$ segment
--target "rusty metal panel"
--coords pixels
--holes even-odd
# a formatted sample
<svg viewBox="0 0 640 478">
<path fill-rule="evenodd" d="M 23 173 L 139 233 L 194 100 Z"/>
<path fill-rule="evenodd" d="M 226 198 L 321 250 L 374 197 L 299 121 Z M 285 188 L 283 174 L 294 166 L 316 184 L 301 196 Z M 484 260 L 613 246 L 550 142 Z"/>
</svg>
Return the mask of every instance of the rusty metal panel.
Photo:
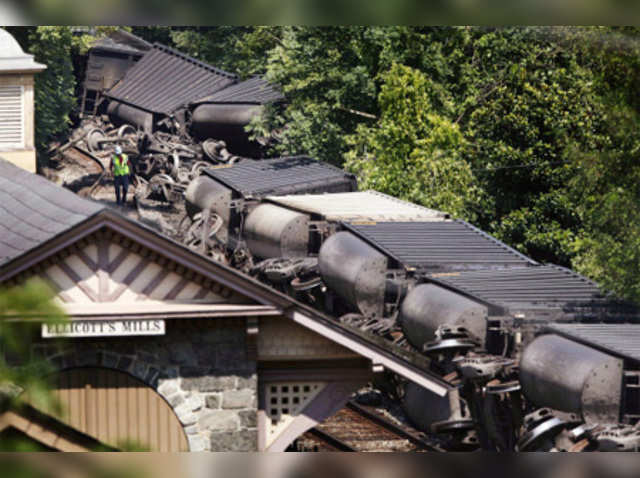
<svg viewBox="0 0 640 478">
<path fill-rule="evenodd" d="M 126 56 L 120 53 L 115 53 L 92 50 L 89 55 L 84 83 L 84 87 L 88 89 L 101 91 L 105 89 L 109 89 L 125 76 L 126 72 L 135 64 L 135 60 L 141 57 Z"/>
<path fill-rule="evenodd" d="M 135 378 L 119 371 L 100 368 L 77 368 L 61 372 L 56 378 L 54 389 L 64 409 L 62 419 L 71 426 L 103 442 L 117 447 L 127 442 L 134 443 L 152 451 L 169 452 L 188 451 L 188 445 L 182 426 L 170 407 L 159 394 Z"/>
<path fill-rule="evenodd" d="M 357 188 L 355 176 L 326 163 L 304 156 L 295 156 L 260 160 L 244 160 L 233 165 L 207 169 L 204 173 L 242 195 L 259 197 L 272 194 L 292 194 L 322 192 L 343 192 L 352 191 Z"/>
<path fill-rule="evenodd" d="M 237 76 L 219 69 L 190 57 L 178 51 L 156 43 L 152 50 L 148 52 L 130 69 L 122 80 L 104 95 L 111 98 L 154 113 L 170 114 L 196 100 L 212 94 L 236 82 Z"/>
</svg>

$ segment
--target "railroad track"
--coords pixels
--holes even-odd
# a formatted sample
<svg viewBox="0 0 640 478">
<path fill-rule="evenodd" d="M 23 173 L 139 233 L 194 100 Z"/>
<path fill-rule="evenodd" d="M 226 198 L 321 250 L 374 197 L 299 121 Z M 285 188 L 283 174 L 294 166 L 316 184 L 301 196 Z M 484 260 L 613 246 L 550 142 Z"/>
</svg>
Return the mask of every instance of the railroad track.
<svg viewBox="0 0 640 478">
<path fill-rule="evenodd" d="M 443 452 L 444 450 L 418 433 L 406 427 L 393 423 L 371 407 L 366 407 L 351 401 L 333 416 L 307 432 L 300 437 L 292 447 L 298 451 L 347 451 L 370 452 L 390 451 L 405 452 Z"/>
</svg>

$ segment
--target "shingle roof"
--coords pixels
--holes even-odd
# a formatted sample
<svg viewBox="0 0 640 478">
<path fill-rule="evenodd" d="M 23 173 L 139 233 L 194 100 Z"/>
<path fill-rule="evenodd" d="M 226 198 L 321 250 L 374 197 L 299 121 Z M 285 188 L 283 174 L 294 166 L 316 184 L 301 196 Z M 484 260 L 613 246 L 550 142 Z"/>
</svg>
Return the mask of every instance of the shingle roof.
<svg viewBox="0 0 640 478">
<path fill-rule="evenodd" d="M 547 328 L 548 331 L 556 333 L 585 344 L 595 346 L 595 347 L 614 354 L 640 361 L 640 324 L 550 324 Z"/>
<path fill-rule="evenodd" d="M 462 220 L 421 222 L 390 222 L 363 223 L 345 223 L 345 227 L 404 266 L 430 271 L 441 270 L 478 269 L 476 268 L 523 266 L 536 264 L 534 261 L 480 230 Z"/>
<path fill-rule="evenodd" d="M 230 166 L 222 166 L 205 170 L 206 174 L 235 191 L 246 196 L 256 196 L 291 194 L 310 192 L 343 192 L 356 190 L 356 181 L 354 176 L 328 164 L 305 156 L 296 156 L 261 160 L 245 160 Z"/>
<path fill-rule="evenodd" d="M 0 265 L 38 246 L 78 224 L 104 209 L 104 206 L 79 197 L 72 192 L 54 184 L 42 177 L 26 171 L 0 158 Z"/>
<path fill-rule="evenodd" d="M 153 49 L 146 53 L 127 73 L 123 79 L 104 95 L 154 113 L 170 114 L 196 100 L 212 94 L 236 82 L 237 76 L 216 68 L 163 45 L 155 44 Z"/>
<path fill-rule="evenodd" d="M 278 88 L 260 77 L 256 77 L 230 86 L 207 97 L 198 100 L 194 103 L 238 103 L 263 104 L 275 102 L 283 100 L 284 96 Z"/>
</svg>

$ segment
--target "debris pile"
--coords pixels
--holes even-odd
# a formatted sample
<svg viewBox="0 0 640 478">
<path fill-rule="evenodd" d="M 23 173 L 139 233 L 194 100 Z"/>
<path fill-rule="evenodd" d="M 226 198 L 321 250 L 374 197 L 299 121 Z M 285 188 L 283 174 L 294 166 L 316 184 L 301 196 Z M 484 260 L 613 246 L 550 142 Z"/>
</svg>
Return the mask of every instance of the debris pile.
<svg viewBox="0 0 640 478">
<path fill-rule="evenodd" d="M 189 136 L 168 128 L 150 134 L 127 124 L 115 126 L 106 115 L 85 118 L 73 132 L 67 143 L 53 150 L 49 167 L 43 171 L 44 175 L 79 194 L 98 201 L 111 203 L 114 199 L 113 180 L 109 170 L 111 159 L 118 144 L 128 156 L 134 169 L 132 208 L 123 210 L 125 214 L 134 215 L 175 239 L 206 252 L 201 246 L 203 242 L 203 232 L 206 228 L 209 236 L 214 236 L 217 228 L 214 217 L 205 229 L 205 219 L 202 214 L 197 214 L 192 218 L 185 214 L 184 194 L 191 181 L 201 175 L 204 169 L 227 164 L 234 164 L 245 159 L 230 152 L 224 141 L 210 138 L 200 142 Z M 221 259 L 220 255 L 215 255 L 210 243 L 209 255 Z"/>
</svg>

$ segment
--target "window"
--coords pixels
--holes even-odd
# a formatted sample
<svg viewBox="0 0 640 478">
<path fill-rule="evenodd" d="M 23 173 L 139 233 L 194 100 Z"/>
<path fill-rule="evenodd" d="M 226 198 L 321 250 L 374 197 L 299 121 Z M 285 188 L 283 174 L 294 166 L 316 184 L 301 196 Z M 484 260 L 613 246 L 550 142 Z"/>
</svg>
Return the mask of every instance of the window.
<svg viewBox="0 0 640 478">
<path fill-rule="evenodd" d="M 281 382 L 269 384 L 265 390 L 266 414 L 269 419 L 267 423 L 267 445 L 273 442 L 280 432 L 290 424 L 297 415 L 328 385 L 324 382 Z"/>
<path fill-rule="evenodd" d="M 24 121 L 23 86 L 0 86 L 0 147 L 24 147 Z"/>
</svg>

